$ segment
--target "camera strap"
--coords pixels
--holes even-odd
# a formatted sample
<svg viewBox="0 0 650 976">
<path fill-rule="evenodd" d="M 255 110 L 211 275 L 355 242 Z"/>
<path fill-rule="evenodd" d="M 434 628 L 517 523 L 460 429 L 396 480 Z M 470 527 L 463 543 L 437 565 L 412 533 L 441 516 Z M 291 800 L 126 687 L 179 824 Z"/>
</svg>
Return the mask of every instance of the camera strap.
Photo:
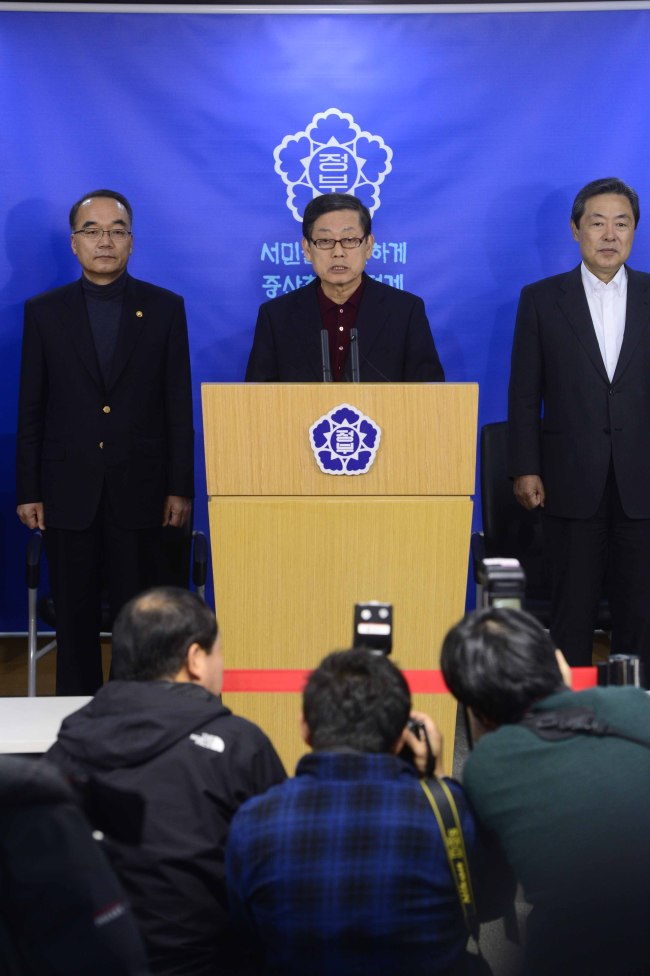
<svg viewBox="0 0 650 976">
<path fill-rule="evenodd" d="M 464 838 L 457 806 L 451 791 L 445 782 L 436 778 L 419 781 L 436 818 L 444 844 L 445 850 L 467 930 L 478 944 L 479 926 Z"/>
<path fill-rule="evenodd" d="M 608 736 L 623 739 L 650 748 L 650 740 L 637 737 L 624 732 L 596 717 L 593 710 L 585 705 L 556 710 L 528 711 L 518 723 L 529 729 L 541 738 L 548 741 L 562 741 L 577 735 Z"/>
</svg>

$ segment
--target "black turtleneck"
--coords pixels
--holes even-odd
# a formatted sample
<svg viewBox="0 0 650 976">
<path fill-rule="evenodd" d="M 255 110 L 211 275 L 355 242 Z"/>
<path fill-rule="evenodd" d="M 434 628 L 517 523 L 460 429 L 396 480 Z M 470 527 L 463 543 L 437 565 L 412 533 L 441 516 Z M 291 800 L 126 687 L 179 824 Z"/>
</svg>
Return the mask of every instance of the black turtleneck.
<svg viewBox="0 0 650 976">
<path fill-rule="evenodd" d="M 127 273 L 125 270 L 119 278 L 107 285 L 97 285 L 82 275 L 81 281 L 91 328 L 101 372 L 105 382 L 108 378 L 116 344 L 127 280 Z"/>
</svg>

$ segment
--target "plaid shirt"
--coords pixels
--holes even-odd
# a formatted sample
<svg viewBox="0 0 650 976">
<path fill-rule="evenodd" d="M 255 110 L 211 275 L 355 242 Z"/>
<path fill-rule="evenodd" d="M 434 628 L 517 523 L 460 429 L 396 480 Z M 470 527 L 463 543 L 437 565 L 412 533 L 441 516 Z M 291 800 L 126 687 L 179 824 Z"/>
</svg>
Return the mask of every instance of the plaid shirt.
<svg viewBox="0 0 650 976">
<path fill-rule="evenodd" d="M 466 933 L 438 825 L 413 768 L 396 756 L 347 752 L 319 752 L 301 758 L 294 778 L 245 803 L 233 818 L 227 848 L 227 875 L 233 915 L 245 932 L 245 941 L 257 944 L 264 956 L 266 973 L 334 976 L 443 974 L 461 954 L 466 942 Z M 459 784 L 448 781 L 459 806 L 469 857 L 475 842 L 475 828 Z"/>
</svg>

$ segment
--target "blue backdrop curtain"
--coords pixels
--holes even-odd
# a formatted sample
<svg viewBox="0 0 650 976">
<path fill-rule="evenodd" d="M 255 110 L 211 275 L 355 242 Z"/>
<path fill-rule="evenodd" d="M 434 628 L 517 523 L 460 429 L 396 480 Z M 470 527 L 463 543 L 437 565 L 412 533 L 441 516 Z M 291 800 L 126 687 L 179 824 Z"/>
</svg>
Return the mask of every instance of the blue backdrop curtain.
<svg viewBox="0 0 650 976">
<path fill-rule="evenodd" d="M 81 193 L 105 185 L 128 195 L 135 209 L 132 274 L 185 295 L 190 330 L 197 434 L 197 524 L 207 529 L 200 407 L 201 382 L 242 380 L 259 302 L 310 280 L 298 246 L 300 227 L 295 216 L 315 187 L 353 189 L 373 208 L 377 244 L 368 272 L 423 296 L 448 380 L 480 382 L 480 423 L 503 418 L 516 302 L 523 283 L 573 267 L 580 259 L 567 222 L 576 189 L 592 178 L 618 174 L 640 191 L 642 209 L 650 197 L 648 105 L 650 86 L 650 10 L 555 12 L 388 13 L 372 7 L 363 11 L 212 13 L 46 12 L 0 12 L 0 155 L 4 240 L 0 253 L 1 351 L 0 426 L 0 631 L 25 629 L 22 556 L 27 535 L 14 514 L 14 437 L 23 300 L 79 276 L 66 226 L 68 207 Z M 642 221 L 630 264 L 648 269 L 648 237 Z"/>
</svg>

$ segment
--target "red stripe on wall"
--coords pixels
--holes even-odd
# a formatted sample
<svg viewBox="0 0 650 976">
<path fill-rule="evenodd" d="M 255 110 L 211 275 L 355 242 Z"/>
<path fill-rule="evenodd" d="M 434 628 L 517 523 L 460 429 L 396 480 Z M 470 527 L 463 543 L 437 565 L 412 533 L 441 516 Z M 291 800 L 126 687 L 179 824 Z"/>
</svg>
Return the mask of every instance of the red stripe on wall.
<svg viewBox="0 0 650 976">
<path fill-rule="evenodd" d="M 301 693 L 310 671 L 298 669 L 227 669 L 224 674 L 223 691 L 228 692 L 268 693 L 272 692 Z M 436 694 L 448 692 L 440 671 L 432 670 L 404 670 L 412 693 Z M 579 691 L 597 684 L 597 669 L 593 667 L 572 669 L 573 690 Z"/>
</svg>

